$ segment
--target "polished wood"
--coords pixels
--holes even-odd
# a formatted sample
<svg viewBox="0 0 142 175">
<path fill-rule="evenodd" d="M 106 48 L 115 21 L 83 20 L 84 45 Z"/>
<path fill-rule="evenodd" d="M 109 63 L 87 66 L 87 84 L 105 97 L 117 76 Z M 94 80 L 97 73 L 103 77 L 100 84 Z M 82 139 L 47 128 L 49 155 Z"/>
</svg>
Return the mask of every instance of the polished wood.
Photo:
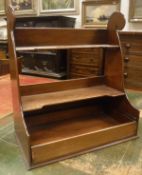
<svg viewBox="0 0 142 175">
<path fill-rule="evenodd" d="M 103 54 L 103 49 L 97 48 L 88 48 L 84 49 L 71 49 L 69 53 L 68 68 L 68 78 L 77 78 L 93 76 L 101 76 L 103 73 Z"/>
<path fill-rule="evenodd" d="M 96 77 L 93 76 L 93 77 L 79 79 L 69 80 L 65 80 L 57 82 L 49 83 L 40 84 L 24 86 L 25 85 L 20 86 L 21 96 L 25 96 L 39 94 L 53 92 L 57 91 L 56 92 L 60 91 L 69 90 L 80 88 L 87 87 L 95 85 L 103 84 L 104 80 L 105 82 L 104 76 Z"/>
<path fill-rule="evenodd" d="M 19 77 L 18 66 L 17 57 L 15 49 L 14 31 L 13 30 L 15 22 L 15 17 L 13 13 L 13 9 L 10 7 L 11 8 L 7 8 L 7 17 L 8 35 L 8 49 L 10 60 L 10 69 L 12 84 L 11 82 L 12 92 L 13 111 L 14 117 L 15 129 L 18 141 L 23 151 L 25 159 L 27 160 L 26 162 L 28 167 L 31 166 L 31 159 L 30 140 L 30 136 L 28 131 L 26 127 L 26 125 L 22 111 L 21 106 L 20 94 L 19 87 Z"/>
<path fill-rule="evenodd" d="M 33 51 L 23 51 L 17 52 L 17 56 L 18 55 L 22 57 L 22 74 L 47 77 L 57 79 L 65 79 L 67 76 L 67 71 L 66 67 L 67 67 L 66 51 L 62 50 L 49 50 L 44 52 L 40 51 L 41 52 Z M 70 28 L 68 27 L 73 28 L 75 24 L 75 18 L 60 16 L 35 16 L 31 17 L 20 17 L 16 18 L 16 27 L 31 27 L 35 28 L 50 27 L 59 27 L 64 28 L 62 27 Z"/>
<path fill-rule="evenodd" d="M 95 119 L 93 123 L 91 120 L 89 124 L 89 122 L 83 122 L 83 120 L 81 120 L 80 126 L 82 124 L 88 127 L 91 131 L 89 132 L 87 127 L 87 131 L 83 132 L 86 128 L 86 127 L 81 130 L 82 134 L 76 134 L 72 137 L 68 137 L 68 139 L 61 139 L 54 142 L 49 141 L 49 145 L 45 140 L 44 144 L 36 145 L 38 146 L 35 145 L 31 147 L 32 151 L 33 159 L 34 164 L 38 164 L 38 163 L 50 161 L 60 157 L 63 155 L 65 156 L 73 154 L 84 151 L 88 149 L 90 149 L 103 145 L 107 143 L 111 144 L 113 142 L 117 140 L 124 139 L 133 136 L 136 131 L 136 122 L 132 122 L 115 126 L 115 121 L 114 124 L 112 119 L 111 118 L 109 122 L 108 120 L 108 126 L 106 121 L 106 130 L 105 127 L 104 127 L 95 131 L 96 130 L 91 130 L 90 124 L 92 126 L 91 124 L 97 125 L 98 123 Z M 79 128 L 74 128 L 77 129 L 82 129 L 82 127 L 77 127 Z M 63 130 L 64 133 L 68 131 L 69 130 Z M 103 123 L 101 119 L 101 121 L 99 124 Z M 111 135 L 111 137 L 107 136 Z M 109 124 L 110 121 L 110 126 Z M 43 134 L 44 136 L 44 131 Z"/>
<path fill-rule="evenodd" d="M 130 105 L 124 91 L 123 80 L 122 57 L 120 51 L 119 42 L 115 28 L 110 28 L 102 30 L 98 29 L 53 29 L 45 28 L 41 29 L 37 28 L 22 29 L 14 27 L 15 19 L 11 7 L 8 7 L 8 23 L 9 45 L 11 45 L 9 51 L 11 66 L 11 72 L 13 99 L 15 130 L 29 166 L 31 168 L 42 164 L 54 162 L 64 158 L 69 157 L 95 149 L 99 147 L 106 146 L 122 141 L 135 138 L 137 135 L 139 112 Z M 97 76 L 55 82 L 50 84 L 42 84 L 26 86 L 21 86 L 19 83 L 18 66 L 17 61 L 16 48 L 33 50 L 37 49 L 41 50 L 48 49 L 55 49 L 71 51 L 71 49 L 85 49 L 96 48 L 103 49 L 102 68 L 103 70 L 101 75 Z M 122 14 L 113 16 L 118 18 L 115 22 L 115 26 L 122 26 Z M 110 27 L 114 25 L 109 23 Z M 110 18 L 111 22 L 115 21 Z M 89 64 L 85 62 L 84 64 Z"/>
<path fill-rule="evenodd" d="M 58 49 L 64 48 L 62 47 L 66 46 L 71 45 L 74 47 L 82 45 L 91 45 L 96 44 L 99 46 L 100 44 L 104 44 L 104 47 L 107 46 L 107 31 L 105 30 L 97 30 L 75 29 L 75 30 L 71 28 L 67 29 L 57 28 L 49 28 L 48 30 L 45 28 L 18 28 L 16 29 L 15 30 L 15 39 L 16 45 L 20 47 L 41 46 L 45 46 L 46 49 L 57 49 L 56 47 L 60 46 L 61 48 Z M 25 42 L 25 37 L 26 39 L 26 45 Z M 34 35 L 34 37 L 30 37 L 33 35 Z M 60 40 L 56 39 L 59 38 L 60 38 Z M 44 37 L 47 36 L 49 37 Z M 42 32 L 42 36 L 41 34 Z M 49 43 L 49 47 L 48 45 Z"/>
<path fill-rule="evenodd" d="M 16 51 L 34 51 L 34 50 L 36 51 L 41 50 L 45 50 L 50 49 L 48 50 L 54 49 L 52 50 L 58 49 L 56 50 L 61 49 L 70 49 L 85 48 L 101 48 L 99 47 L 104 48 L 116 48 L 120 47 L 117 45 L 105 44 L 100 44 L 102 45 L 98 44 L 97 45 L 95 44 L 96 45 L 90 44 L 90 45 L 88 44 L 84 45 L 79 44 L 77 45 L 60 45 L 62 46 L 58 45 L 51 46 L 47 46 L 41 45 L 43 46 L 36 46 L 32 45 L 34 46 L 22 47 L 20 46 L 16 47 Z M 60 32 L 59 30 L 58 32 Z"/>
<path fill-rule="evenodd" d="M 97 86 L 87 87 L 75 89 L 67 90 L 59 92 L 55 92 L 40 94 L 28 96 L 23 96 L 22 98 L 23 110 L 25 111 L 29 111 L 34 110 L 41 109 L 44 107 L 52 105 L 63 104 L 69 102 L 74 102 L 89 99 L 101 97 L 107 96 L 114 97 L 120 96 L 124 95 L 124 93 L 115 89 L 109 87 L 105 85 L 99 85 Z M 38 102 L 37 100 L 38 98 Z"/>
<path fill-rule="evenodd" d="M 124 62 L 124 67 L 125 83 L 125 87 L 129 89 L 140 90 L 142 90 L 142 58 L 141 60 L 142 52 L 142 43 L 141 45 L 142 39 L 142 32 L 138 32 L 130 31 L 131 32 L 124 31 L 126 32 L 122 31 L 124 32 L 119 32 L 120 41 L 122 49 L 123 58 Z"/>
</svg>

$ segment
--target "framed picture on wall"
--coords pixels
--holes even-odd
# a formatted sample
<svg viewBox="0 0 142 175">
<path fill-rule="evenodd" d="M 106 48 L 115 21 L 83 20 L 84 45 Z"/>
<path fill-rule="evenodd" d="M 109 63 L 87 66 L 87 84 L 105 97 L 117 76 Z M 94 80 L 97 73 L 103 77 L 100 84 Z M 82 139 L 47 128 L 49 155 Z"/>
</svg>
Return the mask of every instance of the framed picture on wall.
<svg viewBox="0 0 142 175">
<path fill-rule="evenodd" d="M 129 0 L 129 21 L 132 22 L 142 22 L 142 0 Z"/>
<path fill-rule="evenodd" d="M 36 14 L 36 10 L 37 0 L 11 0 L 11 3 L 17 15 L 27 15 Z"/>
<path fill-rule="evenodd" d="M 78 14 L 79 10 L 79 6 L 80 0 L 39 0 L 40 2 L 40 13 L 47 13 L 53 15 L 61 15 L 59 14 L 71 15 Z"/>
<path fill-rule="evenodd" d="M 5 13 L 5 2 L 4 1 L 6 0 L 0 0 L 0 15 L 4 15 Z"/>
<path fill-rule="evenodd" d="M 120 11 L 120 0 L 88 0 L 84 0 L 82 3 L 82 26 L 85 27 L 105 28 L 107 25 L 109 18 L 113 12 Z"/>
</svg>

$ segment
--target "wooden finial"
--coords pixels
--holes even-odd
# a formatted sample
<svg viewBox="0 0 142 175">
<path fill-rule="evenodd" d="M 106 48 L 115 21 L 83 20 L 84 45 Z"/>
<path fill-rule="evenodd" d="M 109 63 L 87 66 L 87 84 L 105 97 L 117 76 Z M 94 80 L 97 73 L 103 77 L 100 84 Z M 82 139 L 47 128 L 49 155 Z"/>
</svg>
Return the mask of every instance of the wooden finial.
<svg viewBox="0 0 142 175">
<path fill-rule="evenodd" d="M 124 28 L 125 24 L 125 19 L 123 14 L 119 12 L 114 12 L 111 16 L 108 22 L 107 29 L 110 30 L 122 30 Z"/>
</svg>

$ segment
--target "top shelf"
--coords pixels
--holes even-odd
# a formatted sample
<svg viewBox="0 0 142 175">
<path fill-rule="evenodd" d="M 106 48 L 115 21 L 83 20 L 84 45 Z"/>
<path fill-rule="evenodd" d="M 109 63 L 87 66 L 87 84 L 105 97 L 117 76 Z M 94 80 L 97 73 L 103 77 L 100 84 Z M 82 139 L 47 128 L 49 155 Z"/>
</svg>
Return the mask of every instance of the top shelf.
<svg viewBox="0 0 142 175">
<path fill-rule="evenodd" d="M 54 50 L 65 49 L 71 49 L 86 48 L 106 48 L 115 49 L 120 48 L 119 45 L 105 44 L 92 44 L 88 45 L 64 45 L 58 46 L 60 45 L 55 46 L 57 45 L 49 46 L 36 46 L 20 47 L 16 47 L 16 51 L 30 51 L 45 50 L 50 50 L 54 49 L 52 50 L 56 49 Z"/>
</svg>

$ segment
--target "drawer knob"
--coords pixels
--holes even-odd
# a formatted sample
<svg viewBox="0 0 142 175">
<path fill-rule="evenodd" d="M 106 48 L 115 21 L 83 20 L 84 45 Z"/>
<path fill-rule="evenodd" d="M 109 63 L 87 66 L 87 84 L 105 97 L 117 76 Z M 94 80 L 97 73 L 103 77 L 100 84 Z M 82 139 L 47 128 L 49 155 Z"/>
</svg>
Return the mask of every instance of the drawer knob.
<svg viewBox="0 0 142 175">
<path fill-rule="evenodd" d="M 89 60 L 92 62 L 94 62 L 94 59 L 92 58 Z"/>
<path fill-rule="evenodd" d="M 81 58 L 80 57 L 76 55 L 74 58 L 77 59 Z"/>
<path fill-rule="evenodd" d="M 125 46 L 128 50 L 131 46 L 130 43 L 126 43 Z"/>
<path fill-rule="evenodd" d="M 124 61 L 128 62 L 129 61 L 129 57 L 125 57 L 124 60 Z"/>
<path fill-rule="evenodd" d="M 127 78 L 128 77 L 128 73 L 126 72 L 124 72 L 124 78 Z"/>
</svg>

